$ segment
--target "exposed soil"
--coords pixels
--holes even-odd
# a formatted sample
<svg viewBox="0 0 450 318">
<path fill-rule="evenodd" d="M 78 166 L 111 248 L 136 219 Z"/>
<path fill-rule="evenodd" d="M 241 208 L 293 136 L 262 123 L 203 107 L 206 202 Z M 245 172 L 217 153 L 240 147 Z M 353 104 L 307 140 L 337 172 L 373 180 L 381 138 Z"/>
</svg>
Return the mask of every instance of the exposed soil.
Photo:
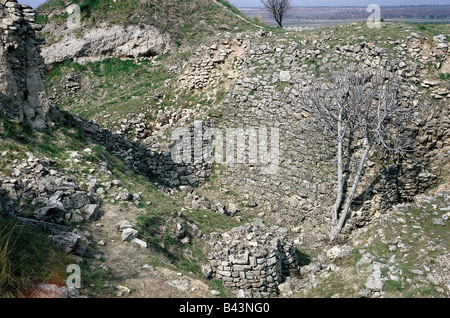
<svg viewBox="0 0 450 318">
<path fill-rule="evenodd" d="M 148 265 L 151 261 L 152 257 L 159 257 L 158 260 L 162 260 L 160 256 L 154 255 L 151 249 L 145 249 L 132 242 L 122 242 L 120 234 L 117 225 L 120 221 L 127 220 L 134 223 L 136 218 L 142 211 L 130 204 L 128 208 L 121 210 L 120 206 L 105 204 L 102 209 L 105 212 L 99 221 L 90 224 L 86 227 L 92 235 L 94 242 L 102 241 L 107 244 L 103 246 L 97 244 L 96 249 L 103 254 L 104 263 L 112 275 L 111 283 L 114 287 L 121 286 L 128 288 L 131 292 L 127 295 L 127 291 L 122 293 L 123 297 L 143 298 L 196 297 L 194 298 L 212 297 L 211 292 L 208 286 L 199 280 L 191 278 L 184 274 L 164 267 L 155 267 Z M 117 290 L 112 295 L 117 296 Z M 163 265 L 170 267 L 170 264 Z"/>
</svg>

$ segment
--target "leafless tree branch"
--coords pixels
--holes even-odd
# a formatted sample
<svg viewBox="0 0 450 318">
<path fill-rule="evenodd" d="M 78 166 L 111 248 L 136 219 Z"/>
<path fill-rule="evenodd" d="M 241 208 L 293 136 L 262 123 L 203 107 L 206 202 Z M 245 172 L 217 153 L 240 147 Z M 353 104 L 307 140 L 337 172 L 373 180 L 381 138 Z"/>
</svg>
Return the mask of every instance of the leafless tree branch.
<svg viewBox="0 0 450 318">
<path fill-rule="evenodd" d="M 332 224 L 330 232 L 330 239 L 334 240 L 342 229 L 349 214 L 351 205 L 364 169 L 366 160 L 374 150 L 378 148 L 396 152 L 403 156 L 408 152 L 413 151 L 412 142 L 406 128 L 413 119 L 414 111 L 401 94 L 402 85 L 401 80 L 393 75 L 387 78 L 378 72 L 366 70 L 359 71 L 351 67 L 340 71 L 333 72 L 329 78 L 314 79 L 308 87 L 304 88 L 299 101 L 299 106 L 314 115 L 316 124 L 330 135 L 336 153 L 337 167 L 337 180 L 336 201 L 331 210 L 332 214 Z M 346 156 L 348 162 L 354 162 L 356 169 L 353 173 L 353 181 L 350 189 L 344 197 L 344 168 L 343 161 Z M 345 144 L 349 150 L 358 145 L 361 149 L 359 155 L 355 157 L 353 152 L 345 154 Z"/>
<path fill-rule="evenodd" d="M 279 26 L 282 27 L 283 20 L 284 20 L 287 15 L 289 15 L 292 9 L 291 2 L 290 0 L 261 0 L 261 1 L 267 10 L 273 17 Z"/>
</svg>

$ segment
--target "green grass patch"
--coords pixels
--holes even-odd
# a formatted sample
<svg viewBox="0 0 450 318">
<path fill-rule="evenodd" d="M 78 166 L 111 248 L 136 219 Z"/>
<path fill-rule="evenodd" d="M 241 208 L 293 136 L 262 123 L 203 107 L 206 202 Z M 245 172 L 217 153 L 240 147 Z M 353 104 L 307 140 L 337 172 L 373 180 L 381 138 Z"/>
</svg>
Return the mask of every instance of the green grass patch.
<svg viewBox="0 0 450 318">
<path fill-rule="evenodd" d="M 275 89 L 279 92 L 283 93 L 284 92 L 286 88 L 290 87 L 290 83 L 288 82 L 281 82 L 277 84 L 276 85 Z"/>
<path fill-rule="evenodd" d="M 216 213 L 210 211 L 198 210 L 192 210 L 192 212 L 187 214 L 190 219 L 194 220 L 197 225 L 203 233 L 208 234 L 218 231 L 224 230 L 228 230 L 234 227 L 242 225 L 241 223 L 234 219 L 222 214 Z M 248 216 L 244 219 L 241 220 L 244 222 L 246 222 L 250 220 Z"/>
<path fill-rule="evenodd" d="M 439 73 L 439 77 L 443 80 L 446 81 L 450 81 L 450 73 Z"/>
<path fill-rule="evenodd" d="M 388 293 L 400 293 L 404 291 L 404 287 L 403 287 L 401 282 L 393 280 L 387 280 L 384 285 L 384 291 Z"/>
<path fill-rule="evenodd" d="M 160 98 L 154 99 L 153 92 L 163 88 L 164 82 L 171 77 L 165 67 L 148 60 L 144 60 L 137 63 L 132 60 L 123 60 L 115 58 L 108 58 L 101 61 L 87 63 L 83 65 L 69 61 L 63 63 L 53 68 L 47 75 L 47 88 L 58 96 L 57 104 L 72 112 L 85 118 L 91 119 L 102 113 L 114 114 L 117 119 L 122 119 L 125 114 L 147 112 L 148 107 L 161 109 L 164 105 L 156 105 Z M 77 76 L 81 82 L 89 82 L 89 85 L 77 91 L 66 91 L 67 76 Z"/>
</svg>

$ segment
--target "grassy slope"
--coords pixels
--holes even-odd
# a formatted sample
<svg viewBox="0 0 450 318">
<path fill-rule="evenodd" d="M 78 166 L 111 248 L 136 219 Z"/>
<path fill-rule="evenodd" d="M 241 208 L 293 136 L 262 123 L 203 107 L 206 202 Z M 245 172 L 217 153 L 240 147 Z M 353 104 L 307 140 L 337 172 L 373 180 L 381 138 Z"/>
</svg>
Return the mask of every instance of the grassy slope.
<svg viewBox="0 0 450 318">
<path fill-rule="evenodd" d="M 358 268 L 354 265 L 361 259 L 363 254 L 368 253 L 374 256 L 374 262 L 382 264 L 381 277 L 384 282 L 383 292 L 385 298 L 441 298 L 446 297 L 441 285 L 432 283 L 429 279 L 429 275 L 438 267 L 436 259 L 441 256 L 447 255 L 450 247 L 450 239 L 447 226 L 432 223 L 433 218 L 439 219 L 447 212 L 441 209 L 447 206 L 441 197 L 432 197 L 431 201 L 423 206 L 414 204 L 405 212 L 393 212 L 380 224 L 371 228 L 359 237 L 359 241 L 367 243 L 356 248 L 339 263 L 340 270 L 333 272 L 324 280 L 319 281 L 316 287 L 299 296 L 326 298 L 331 297 L 358 297 L 358 291 L 364 288 L 364 284 L 372 269 L 372 265 L 366 265 Z"/>
<path fill-rule="evenodd" d="M 176 215 L 184 205 L 184 194 L 180 192 L 170 195 L 161 192 L 153 182 L 133 173 L 120 158 L 111 153 L 100 144 L 90 142 L 71 120 L 54 128 L 41 132 L 33 132 L 25 126 L 21 126 L 2 117 L 0 128 L 0 153 L 7 152 L 6 157 L 0 157 L 0 164 L 4 167 L 0 173 L 6 174 L 13 159 L 25 159 L 28 151 L 38 157 L 43 156 L 55 160 L 57 168 L 73 178 L 80 184 L 88 181 L 93 175 L 101 182 L 113 179 L 122 180 L 123 186 L 133 193 L 140 193 L 142 203 L 120 202 L 111 197 L 107 197 L 108 204 L 116 205 L 119 209 L 128 209 L 130 204 L 140 211 L 137 221 L 142 238 L 150 244 L 149 256 L 153 265 L 168 265 L 178 271 L 192 272 L 195 277 L 202 278 L 200 266 L 206 259 L 203 253 L 204 240 L 194 239 L 192 244 L 186 246 L 179 243 L 174 239 L 172 231 L 176 228 Z M 75 261 L 49 242 L 46 236 L 13 224 L 6 220 L 0 219 L 0 265 L 11 264 L 13 270 L 9 272 L 11 276 L 0 288 L 0 296 L 16 296 L 26 294 L 34 284 L 43 282 L 64 284 L 66 267 Z M 114 275 L 100 269 L 101 260 L 89 259 L 87 264 L 82 265 L 83 283 L 87 294 L 93 296 L 106 295 L 103 286 L 106 282 L 114 282 Z M 210 211 L 190 210 L 187 216 L 190 221 L 197 225 L 202 232 L 206 234 L 219 229 L 229 229 L 241 223 L 228 217 Z M 74 151 L 82 152 L 85 148 L 90 148 L 94 151 L 75 164 L 69 162 L 69 152 Z M 110 177 L 103 173 L 101 167 L 106 161 L 112 173 Z M 34 209 L 25 202 L 20 202 L 25 213 Z M 4 249 L 6 245 L 9 232 L 13 234 L 8 248 Z M 149 206 L 143 202 L 153 202 Z M 89 172 L 94 168 L 96 173 Z M 214 285 L 218 282 L 208 282 Z M 6 251 L 3 258 L 2 251 Z"/>
<path fill-rule="evenodd" d="M 162 89 L 164 81 L 170 78 L 168 69 L 161 64 L 154 65 L 151 61 L 145 60 L 138 64 L 130 60 L 124 61 L 117 59 L 107 59 L 100 62 L 89 63 L 82 65 L 68 61 L 55 67 L 47 74 L 47 84 L 50 92 L 58 96 L 56 103 L 64 108 L 85 118 L 92 118 L 103 111 L 109 114 L 116 112 L 115 117 L 121 118 L 128 113 L 148 112 L 149 108 L 161 109 L 164 105 L 154 105 L 159 99 L 154 98 Z M 64 78 L 69 75 L 76 75 L 82 79 L 82 90 L 75 92 L 69 92 L 64 87 L 65 83 Z"/>
<path fill-rule="evenodd" d="M 9 220 L 0 218 L 0 297 L 23 296 L 28 296 L 30 288 L 33 284 L 42 282 L 60 285 L 64 280 L 66 275 L 65 270 L 68 265 L 73 263 L 65 253 L 51 243 L 46 236 L 16 223 L 14 220 Z"/>
<path fill-rule="evenodd" d="M 180 1 L 171 0 L 167 1 L 118 0 L 114 1 L 77 0 L 72 2 L 80 4 L 83 23 L 88 27 L 104 22 L 108 24 L 127 24 L 148 23 L 169 34 L 173 43 L 171 51 L 153 61 L 149 60 L 138 61 L 111 59 L 81 65 L 68 61 L 53 68 L 47 75 L 47 85 L 49 93 L 57 98 L 53 102 L 60 107 L 89 119 L 95 118 L 99 123 L 103 122 L 102 115 L 112 115 L 107 122 L 111 122 L 122 118 L 127 114 L 145 113 L 152 118 L 158 111 L 170 105 L 175 107 L 211 103 L 203 94 L 196 95 L 189 92 L 176 97 L 171 90 L 164 88 L 164 81 L 174 78 L 170 71 L 173 66 L 180 68 L 201 44 L 207 44 L 210 39 L 226 32 L 237 33 L 257 30 L 254 20 L 246 22 L 247 18 L 226 1 L 202 0 Z M 64 2 L 59 0 L 49 0 L 38 8 L 39 22 L 53 24 L 63 23 L 68 15 L 63 12 Z M 64 86 L 68 83 L 65 79 L 68 75 L 80 77 L 82 89 L 75 92 L 67 91 Z M 50 43 L 59 39 L 59 35 L 44 32 L 40 35 Z"/>
<path fill-rule="evenodd" d="M 89 170 L 107 160 L 114 178 L 120 180 L 129 191 L 141 194 L 143 202 L 152 201 L 152 206 L 141 204 L 135 206 L 143 211 L 137 220 L 143 238 L 150 243 L 155 264 L 170 264 L 178 270 L 190 271 L 201 278 L 200 265 L 204 258 L 202 241 L 183 247 L 171 237 L 170 224 L 174 222 L 174 206 L 183 206 L 183 195 L 166 195 L 160 192 L 154 184 L 128 170 L 122 159 L 110 153 L 101 144 L 92 144 L 71 121 L 52 129 L 39 133 L 1 117 L 0 134 L 0 152 L 6 151 L 5 166 L 12 160 L 26 158 L 26 152 L 45 156 L 56 161 L 59 168 L 80 182 L 85 181 L 90 175 Z M 89 0 L 76 0 L 71 3 L 80 4 L 84 26 L 92 27 L 102 22 L 109 24 L 130 24 L 149 23 L 169 34 L 175 47 L 182 47 L 182 51 L 175 49 L 172 58 L 169 53 L 160 59 L 186 59 L 197 46 L 206 39 L 221 32 L 241 32 L 253 27 L 236 17 L 237 11 L 225 1 L 221 1 L 228 9 L 212 0 L 179 1 Z M 155 102 L 154 96 L 159 95 L 164 81 L 170 78 L 167 67 L 147 60 L 138 63 L 116 59 L 109 59 L 84 65 L 68 62 L 58 66 L 49 73 L 47 85 L 49 92 L 62 93 L 65 75 L 78 75 L 91 85 L 64 100 L 58 105 L 89 119 L 104 109 L 107 113 L 116 112 L 119 119 L 129 112 L 147 111 Z M 25 295 L 35 283 L 46 282 L 63 284 L 66 266 L 74 261 L 49 242 L 45 235 L 40 234 L 0 219 L 2 238 L 0 247 L 2 271 L 2 277 L 0 289 L 1 297 Z M 197 225 L 203 233 L 209 233 L 220 228 L 226 229 L 240 224 L 224 216 L 205 211 L 192 210 L 188 218 Z M 91 260 L 82 268 L 84 284 L 92 296 L 104 294 L 103 284 L 113 278 L 98 267 L 100 261 Z M 63 11 L 65 4 L 62 0 L 49 0 L 38 9 L 38 24 L 63 23 L 68 15 Z M 93 149 L 93 154 L 75 166 L 67 164 L 68 151 L 80 151 L 88 147 Z M 59 36 L 43 33 L 49 43 Z M 164 102 L 154 106 L 160 109 L 165 106 Z M 21 208 L 33 210 L 32 206 L 25 205 Z M 216 282 L 211 282 L 216 289 L 220 289 Z M 119 208 L 126 209 L 126 205 L 135 203 L 127 203 Z M 7 168 L 1 172 L 7 175 Z"/>
<path fill-rule="evenodd" d="M 58 104 L 66 109 L 90 119 L 103 110 L 105 114 L 116 112 L 117 119 L 130 112 L 142 112 L 155 111 L 171 104 L 171 94 L 164 89 L 163 82 L 171 77 L 167 63 L 177 59 L 186 60 L 190 55 L 189 49 L 182 53 L 178 52 L 160 57 L 156 64 L 146 61 L 139 63 L 110 59 L 101 62 L 89 63 L 84 66 L 71 62 L 67 62 L 53 69 L 48 75 L 48 84 L 49 93 L 55 92 L 59 95 L 63 96 Z M 142 192 L 143 201 L 153 201 L 153 206 L 139 206 L 145 210 L 138 220 L 145 237 L 158 252 L 158 257 L 167 259 L 179 269 L 192 271 L 199 276 L 199 261 L 203 257 L 199 246 L 183 247 L 171 240 L 166 227 L 162 226 L 166 221 L 171 219 L 174 203 L 182 206 L 182 198 L 161 194 L 153 184 L 130 172 L 121 160 L 109 153 L 100 145 L 91 145 L 75 127 L 64 127 L 41 134 L 34 134 L 31 140 L 13 124 L 6 136 L 6 143 L 2 143 L 0 149 L 14 149 L 17 153 L 14 158 L 24 156 L 26 151 L 41 153 L 55 160 L 64 168 L 65 150 L 79 151 L 87 147 L 96 147 L 97 155 L 92 160 L 101 160 L 107 157 L 115 178 L 122 180 L 131 192 Z M 193 48 L 209 35 L 215 35 L 226 30 L 241 31 L 248 30 L 249 25 L 231 14 L 224 11 L 211 1 L 202 0 L 192 1 L 166 1 L 167 6 L 157 5 L 155 1 L 88 1 L 77 1 L 73 3 L 81 3 L 83 18 L 86 24 L 95 24 L 101 21 L 112 23 L 137 23 L 142 22 L 155 23 L 154 16 L 164 23 L 157 26 L 162 30 L 168 32 L 176 46 Z M 354 27 L 340 28 L 337 36 L 344 39 L 351 36 L 347 43 L 330 41 L 330 45 L 358 43 L 358 36 L 365 35 L 365 41 L 381 42 L 388 37 L 393 38 L 383 44 L 388 48 L 393 44 L 389 43 L 403 34 L 399 25 L 389 25 L 388 28 L 370 31 L 363 28 L 355 32 Z M 196 220 L 203 232 L 207 233 L 218 227 L 228 228 L 237 225 L 220 216 L 203 211 L 194 211 L 190 217 Z M 76 92 L 66 92 L 63 87 L 66 83 L 65 76 L 74 74 L 78 75 L 91 85 Z M 59 0 L 51 0 L 38 9 L 42 21 L 56 22 L 65 15 L 47 17 L 51 8 L 62 8 L 63 2 Z M 449 29 L 437 25 L 424 26 L 411 25 L 411 31 L 422 31 L 424 35 L 433 36 Z M 313 296 L 323 297 L 329 295 L 334 287 L 340 286 L 337 279 L 335 286 L 331 280 L 326 286 L 321 286 Z M 81 166 L 75 171 L 71 171 L 77 178 L 82 179 L 87 177 L 88 166 Z M 320 37 L 336 27 L 304 33 L 305 37 Z M 95 286 L 99 287 L 106 278 L 94 271 L 91 276 Z M 202 103 L 206 103 L 201 96 L 186 95 L 183 99 Z M 139 12 L 151 12 L 143 17 L 137 18 Z M 187 14 L 191 14 L 192 19 L 183 18 Z M 298 34 L 292 34 L 293 38 L 298 39 Z M 392 288 L 404 288 L 393 284 Z M 65 145 L 62 152 L 61 142 Z M 349 291 L 349 295 L 354 295 L 353 291 Z M 192 255 L 188 259 L 184 255 Z"/>
<path fill-rule="evenodd" d="M 213 0 L 168 0 L 164 1 L 146 0 L 75 0 L 71 2 L 80 5 L 82 21 L 87 27 L 98 25 L 102 23 L 123 25 L 136 24 L 146 24 L 153 25 L 161 31 L 170 35 L 172 41 L 176 46 L 197 45 L 210 36 L 215 36 L 221 32 L 242 32 L 254 27 L 252 21 L 246 22 L 247 18 L 227 2 L 223 0 L 218 3 Z M 65 5 L 63 0 L 49 0 L 38 8 L 38 23 L 63 23 L 68 16 L 64 9 Z M 240 15 L 243 19 L 239 19 L 236 15 Z M 54 14 L 54 10 L 60 13 Z"/>
</svg>

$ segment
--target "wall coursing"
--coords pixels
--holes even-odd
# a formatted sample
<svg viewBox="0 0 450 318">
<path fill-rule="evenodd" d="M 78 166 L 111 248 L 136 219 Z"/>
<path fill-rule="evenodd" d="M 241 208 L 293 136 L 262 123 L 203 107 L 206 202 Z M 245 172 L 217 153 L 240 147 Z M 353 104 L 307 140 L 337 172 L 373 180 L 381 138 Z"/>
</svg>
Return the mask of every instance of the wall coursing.
<svg viewBox="0 0 450 318">
<path fill-rule="evenodd" d="M 222 187 L 239 193 L 256 205 L 256 213 L 274 222 L 292 227 L 302 224 L 302 229 L 313 228 L 317 237 L 301 234 L 300 239 L 304 242 L 327 237 L 330 221 L 329 209 L 333 202 L 336 169 L 334 155 L 321 134 L 314 126 L 308 113 L 296 107 L 300 92 L 318 72 L 322 71 L 321 65 L 333 68 L 348 60 L 359 60 L 361 67 L 381 69 L 386 74 L 396 74 L 413 83 L 421 83 L 421 74 L 414 64 L 401 63 L 385 49 L 371 44 L 362 43 L 356 46 L 339 46 L 332 50 L 324 48 L 326 44 L 316 41 L 314 49 L 301 48 L 297 42 L 286 42 L 273 46 L 266 43 L 253 44 L 242 71 L 244 76 L 235 82 L 234 89 L 228 93 L 220 109 L 222 110 L 218 128 L 242 127 L 247 128 L 276 127 L 280 132 L 280 159 L 277 173 L 268 175 L 261 173 L 260 167 L 244 164 L 222 165 L 217 171 L 218 179 Z M 361 226 L 378 216 L 395 202 L 411 198 L 436 182 L 439 172 L 430 165 L 431 157 L 418 152 L 398 165 L 388 162 L 387 157 L 383 166 L 369 160 L 361 183 L 359 196 L 355 200 L 353 217 L 349 220 L 344 233 Z M 445 153 L 442 148 L 450 146 L 448 140 L 449 124 L 439 111 L 434 111 L 430 116 L 411 124 L 417 128 L 419 151 Z M 402 97 L 413 103 L 420 102 L 410 98 L 419 91 L 412 85 L 406 85 Z M 439 132 L 439 136 L 430 136 L 433 132 L 432 126 Z M 441 99 L 446 95 L 432 95 Z M 317 63 L 307 63 L 313 59 Z M 442 53 L 447 56 L 446 48 Z"/>
<path fill-rule="evenodd" d="M 212 277 L 220 279 L 225 287 L 234 292 L 242 290 L 251 297 L 266 297 L 278 295 L 278 285 L 284 282 L 290 271 L 297 268 L 296 250 L 294 243 L 287 235 L 287 230 L 276 226 L 268 227 L 264 225 L 260 219 L 256 219 L 252 223 L 237 227 L 223 234 L 212 233 L 209 243 L 211 251 L 209 257 L 212 270 Z"/>
<path fill-rule="evenodd" d="M 35 24 L 36 13 L 31 7 L 20 4 L 15 0 L 0 0 L 0 111 L 8 117 L 29 124 L 34 128 L 43 129 L 48 125 L 48 117 L 49 107 L 44 80 L 45 72 L 45 65 L 40 53 L 40 46 L 43 42 L 36 38 L 35 30 L 40 30 L 40 26 Z"/>
<path fill-rule="evenodd" d="M 173 187 L 183 185 L 197 186 L 211 175 L 212 171 L 212 162 L 204 161 L 194 162 L 194 149 L 189 149 L 192 152 L 187 156 L 187 160 L 180 159 L 172 154 L 177 152 L 173 148 L 174 145 L 179 145 L 180 141 L 176 140 L 169 148 L 156 151 L 148 148 L 143 144 L 134 142 L 124 137 L 120 134 L 113 133 L 107 129 L 101 127 L 91 121 L 87 121 L 75 115 L 75 118 L 86 135 L 93 140 L 102 144 L 109 150 L 122 157 L 127 165 L 136 172 L 146 177 L 151 178 L 157 177 L 157 181 L 167 186 Z M 202 139 L 197 139 L 194 125 L 186 128 L 180 138 L 184 138 L 184 142 L 188 142 L 193 145 L 195 141 L 200 142 L 202 153 L 211 152 L 211 137 L 204 133 L 197 133 Z M 205 122 L 200 129 L 203 131 L 209 127 L 214 126 L 214 121 L 209 122 Z"/>
</svg>

